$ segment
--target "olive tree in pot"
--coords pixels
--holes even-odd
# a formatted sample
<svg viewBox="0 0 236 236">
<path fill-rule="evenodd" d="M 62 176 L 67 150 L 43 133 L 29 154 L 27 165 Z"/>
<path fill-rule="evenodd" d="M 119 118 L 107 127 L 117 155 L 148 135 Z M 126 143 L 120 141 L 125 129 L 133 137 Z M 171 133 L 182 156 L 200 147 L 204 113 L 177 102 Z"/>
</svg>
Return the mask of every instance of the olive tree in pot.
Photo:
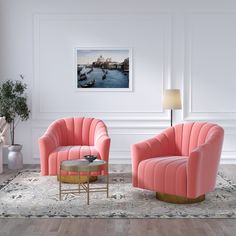
<svg viewBox="0 0 236 236">
<path fill-rule="evenodd" d="M 19 169 L 23 167 L 23 157 L 21 151 L 22 145 L 15 143 L 15 129 L 19 122 L 20 121 L 28 120 L 30 112 L 27 103 L 27 97 L 24 91 L 27 89 L 27 85 L 20 80 L 13 81 L 11 80 L 7 80 L 0 85 L 0 116 L 4 116 L 7 122 L 10 126 L 10 131 L 11 145 L 7 148 L 9 149 L 8 160 L 8 169 Z M 23 78 L 22 74 L 21 76 L 22 80 Z"/>
</svg>

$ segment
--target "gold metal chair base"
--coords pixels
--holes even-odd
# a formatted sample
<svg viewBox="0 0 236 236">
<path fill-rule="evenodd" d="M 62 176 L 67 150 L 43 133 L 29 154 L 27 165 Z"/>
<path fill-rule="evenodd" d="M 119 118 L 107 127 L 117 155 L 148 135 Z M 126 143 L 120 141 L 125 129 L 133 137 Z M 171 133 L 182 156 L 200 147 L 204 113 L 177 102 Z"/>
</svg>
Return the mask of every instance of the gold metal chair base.
<svg viewBox="0 0 236 236">
<path fill-rule="evenodd" d="M 83 183 L 87 183 L 88 181 L 88 176 L 84 176 L 72 175 L 69 175 L 65 176 L 61 176 L 61 179 L 60 176 L 57 176 L 57 179 L 58 181 L 61 180 L 61 182 L 66 183 L 74 184 Z M 97 176 L 89 176 L 89 182 L 94 182 L 98 179 Z"/>
<path fill-rule="evenodd" d="M 156 197 L 158 200 L 170 203 L 179 204 L 191 204 L 200 202 L 205 200 L 205 194 L 200 196 L 196 198 L 190 199 L 192 198 L 187 198 L 179 196 L 167 194 L 161 193 L 156 192 Z"/>
</svg>

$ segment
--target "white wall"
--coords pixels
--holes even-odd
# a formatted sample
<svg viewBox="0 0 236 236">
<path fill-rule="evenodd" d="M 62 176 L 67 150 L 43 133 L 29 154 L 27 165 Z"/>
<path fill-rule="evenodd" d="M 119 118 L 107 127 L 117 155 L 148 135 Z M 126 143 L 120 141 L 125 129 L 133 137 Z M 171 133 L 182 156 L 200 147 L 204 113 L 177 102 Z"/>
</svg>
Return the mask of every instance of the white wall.
<svg viewBox="0 0 236 236">
<path fill-rule="evenodd" d="M 45 0 L 38 1 L 30 0 L 0 0 L 0 79 L 17 78 L 18 74 L 24 74 L 29 88 L 29 102 L 32 109 L 32 117 L 30 121 L 22 123 L 17 130 L 17 142 L 24 144 L 24 163 L 39 163 L 37 139 L 54 119 L 66 116 L 89 116 L 101 118 L 107 123 L 112 140 L 111 155 L 111 162 L 122 163 L 130 163 L 130 144 L 152 136 L 169 126 L 169 113 L 161 109 L 161 97 L 163 89 L 170 87 L 181 88 L 183 96 L 184 110 L 176 112 L 175 122 L 202 120 L 219 123 L 225 128 L 225 139 L 222 158 L 222 163 L 236 163 L 236 106 L 234 93 L 236 82 L 236 69 L 235 65 L 236 57 L 236 4 L 233 0 L 226 3 L 222 1 L 179 1 L 175 0 L 149 1 L 115 1 L 107 0 L 99 1 Z M 133 51 L 133 92 L 79 92 L 74 90 L 74 55 L 72 50 L 76 47 L 130 47 Z"/>
</svg>

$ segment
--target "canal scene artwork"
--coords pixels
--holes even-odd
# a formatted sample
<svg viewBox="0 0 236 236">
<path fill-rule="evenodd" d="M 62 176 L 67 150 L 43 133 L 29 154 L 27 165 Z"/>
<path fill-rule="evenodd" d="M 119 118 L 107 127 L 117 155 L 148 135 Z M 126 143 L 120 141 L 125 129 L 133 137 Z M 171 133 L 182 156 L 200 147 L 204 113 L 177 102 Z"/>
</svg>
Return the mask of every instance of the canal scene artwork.
<svg viewBox="0 0 236 236">
<path fill-rule="evenodd" d="M 77 48 L 76 51 L 77 68 L 76 75 L 76 83 L 77 89 L 85 91 L 91 90 L 94 91 L 130 91 L 132 88 L 130 68 L 130 60 L 131 54 L 130 49 L 105 49 L 107 48 L 99 49 L 89 49 Z"/>
</svg>

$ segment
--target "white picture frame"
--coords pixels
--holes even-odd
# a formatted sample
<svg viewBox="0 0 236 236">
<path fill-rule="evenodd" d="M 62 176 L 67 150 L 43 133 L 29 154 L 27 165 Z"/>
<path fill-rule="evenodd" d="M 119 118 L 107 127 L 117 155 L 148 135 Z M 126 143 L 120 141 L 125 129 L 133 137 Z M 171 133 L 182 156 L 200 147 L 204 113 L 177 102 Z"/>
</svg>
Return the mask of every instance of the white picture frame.
<svg viewBox="0 0 236 236">
<path fill-rule="evenodd" d="M 75 85 L 76 91 L 87 92 L 97 91 L 106 92 L 114 91 L 121 92 L 130 92 L 133 90 L 132 67 L 132 49 L 127 47 L 128 48 L 114 47 L 76 47 L 74 52 L 75 56 L 74 70 L 75 78 Z"/>
</svg>

